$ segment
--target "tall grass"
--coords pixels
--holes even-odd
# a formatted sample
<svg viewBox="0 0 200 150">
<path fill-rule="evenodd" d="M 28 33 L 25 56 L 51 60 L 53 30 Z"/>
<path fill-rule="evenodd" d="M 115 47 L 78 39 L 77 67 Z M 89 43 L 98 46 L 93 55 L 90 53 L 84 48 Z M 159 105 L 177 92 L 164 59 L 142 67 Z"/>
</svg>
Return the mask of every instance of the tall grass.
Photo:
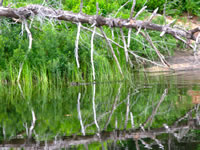
<svg viewBox="0 0 200 150">
<path fill-rule="evenodd" d="M 36 20 L 32 25 L 36 28 L 30 28 L 33 36 L 33 46 L 28 56 L 22 71 L 20 82 L 26 84 L 41 83 L 44 85 L 57 84 L 64 79 L 65 83 L 74 82 L 89 82 L 93 81 L 92 74 L 92 68 L 90 60 L 90 48 L 91 32 L 87 31 L 81 30 L 79 44 L 79 54 L 80 68 L 77 68 L 74 55 L 74 51 L 77 29 L 76 25 L 69 23 L 64 23 L 60 24 L 55 22 L 54 26 L 48 22 L 40 23 Z M 26 53 L 28 45 L 28 39 L 26 33 L 20 35 L 21 29 L 21 24 L 11 25 L 9 20 L 4 20 L 1 25 L 0 43 L 0 83 L 10 83 L 15 84 L 17 79 L 20 63 L 24 61 L 24 57 Z M 113 48 L 121 66 L 124 78 L 121 75 L 105 40 L 95 34 L 94 45 L 94 64 L 97 81 L 113 81 L 127 79 L 131 79 L 131 74 L 133 70 L 128 63 L 126 63 L 123 49 L 118 47 L 113 44 Z M 141 36 L 137 36 L 133 31 L 130 48 L 132 50 L 143 57 L 147 57 L 156 58 L 156 55 L 146 41 Z M 155 45 L 160 49 L 162 53 L 166 53 L 165 48 L 161 47 L 159 41 L 159 33 L 155 32 L 150 32 L 152 39 L 156 41 Z M 170 43 L 175 43 L 170 36 L 167 36 L 164 42 L 166 41 L 165 47 L 171 51 L 176 45 L 171 46 Z M 123 46 L 123 44 L 119 29 L 115 29 L 114 33 L 116 42 Z M 112 36 L 110 28 L 103 28 L 109 38 L 112 38 Z M 162 18 L 158 18 L 157 22 L 161 24 L 163 23 Z M 128 32 L 128 29 L 123 29 L 125 36 Z M 141 15 L 139 19 L 144 19 L 145 15 Z M 131 57 L 133 62 L 135 58 Z M 135 63 L 134 68 L 138 65 Z"/>
</svg>

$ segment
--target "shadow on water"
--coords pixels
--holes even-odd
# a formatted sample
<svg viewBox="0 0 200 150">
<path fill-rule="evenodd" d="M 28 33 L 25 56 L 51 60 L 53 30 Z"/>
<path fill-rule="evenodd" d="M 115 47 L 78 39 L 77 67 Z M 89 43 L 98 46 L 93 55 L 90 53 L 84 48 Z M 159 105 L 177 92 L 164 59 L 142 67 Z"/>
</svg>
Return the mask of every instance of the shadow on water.
<svg viewBox="0 0 200 150">
<path fill-rule="evenodd" d="M 85 84 L 69 86 L 62 84 L 54 86 L 46 86 L 42 85 L 30 86 L 17 85 L 19 86 L 2 86 L 0 89 L 0 149 L 18 148 L 33 149 L 59 149 L 63 148 L 68 149 L 131 149 L 139 150 L 144 149 L 173 149 L 177 150 L 192 149 L 200 149 L 200 115 L 199 111 L 200 97 L 199 77 L 193 72 L 175 72 L 177 73 L 159 75 L 142 73 L 134 75 L 132 81 L 100 84 Z"/>
</svg>

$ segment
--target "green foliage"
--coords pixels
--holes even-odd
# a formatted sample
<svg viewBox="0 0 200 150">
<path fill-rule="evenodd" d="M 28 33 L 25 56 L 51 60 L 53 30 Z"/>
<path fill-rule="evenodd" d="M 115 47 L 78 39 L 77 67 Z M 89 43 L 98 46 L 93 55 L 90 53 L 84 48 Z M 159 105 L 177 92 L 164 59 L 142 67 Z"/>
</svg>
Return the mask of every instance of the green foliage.
<svg viewBox="0 0 200 150">
<path fill-rule="evenodd" d="M 166 8 L 167 14 L 170 15 L 181 15 L 185 12 L 187 12 L 194 15 L 200 16 L 200 1 L 196 0 L 170 0 L 168 3 L 168 4 Z"/>
<path fill-rule="evenodd" d="M 42 81 L 63 78 L 68 80 L 79 81 L 85 80 L 90 82 L 92 79 L 92 75 L 90 59 L 90 46 L 91 32 L 81 30 L 79 45 L 79 59 L 81 66 L 80 70 L 77 68 L 74 56 L 75 43 L 77 30 L 77 26 L 71 23 L 67 23 L 63 21 L 59 22 L 54 21 L 50 22 L 38 20 L 37 19 L 33 21 L 31 30 L 33 37 L 33 45 L 25 63 L 27 68 L 22 72 L 23 80 L 32 78 L 33 82 L 42 79 Z M 27 33 L 22 31 L 21 24 L 13 24 L 12 19 L 3 19 L 0 23 L 1 28 L 0 39 L 0 64 L 1 78 L 2 82 L 16 81 L 20 63 L 23 62 L 27 51 L 28 43 Z M 116 64 L 105 40 L 95 35 L 94 60 L 96 74 L 96 78 L 100 80 L 116 80 L 121 78 Z M 126 0 L 112 1 L 114 0 L 84 0 L 83 12 L 92 15 L 96 14 L 96 2 L 99 2 L 99 14 L 106 16 L 114 16 L 124 18 L 129 18 L 132 3 L 130 2 L 125 6 L 116 14 L 121 5 L 127 2 Z M 145 39 L 141 36 L 136 34 L 137 31 L 133 30 L 132 33 L 130 49 L 140 56 L 156 59 L 157 57 L 156 53 Z M 161 39 L 158 32 L 147 31 L 150 34 L 155 45 L 164 54 L 171 54 L 176 46 L 176 41 L 168 35 Z M 64 8 L 62 9 L 75 12 L 79 12 L 80 0 L 64 0 L 60 1 L 50 0 L 45 5 L 56 8 Z M 113 44 L 112 45 L 119 60 L 124 73 L 127 75 L 126 78 L 130 75 L 132 69 L 125 62 L 124 50 Z M 157 2 L 154 0 L 146 2 L 146 0 L 136 1 L 135 13 L 142 8 L 145 3 L 148 6 L 148 10 L 153 10 L 160 5 L 160 11 L 162 11 L 165 0 Z M 34 0 L 15 0 L 13 7 L 20 7 L 31 3 L 36 4 L 40 4 L 44 1 Z M 115 40 L 123 46 L 119 29 L 114 29 Z M 198 2 L 186 1 L 187 11 L 194 12 L 191 8 L 195 7 Z M 172 8 L 178 6 L 183 7 L 180 2 L 175 1 L 168 1 L 170 4 L 168 8 Z M 163 17 L 157 17 L 152 22 L 164 25 L 164 21 Z M 150 13 L 144 12 L 137 18 L 143 20 L 147 19 Z M 112 35 L 110 29 L 105 27 L 104 29 L 108 37 L 112 39 Z M 123 29 L 124 34 L 128 35 L 128 29 Z M 136 61 L 134 57 L 130 56 L 133 61 Z M 5 4 L 6 5 L 12 1 L 6 1 Z M 185 11 L 185 9 L 177 9 L 181 11 Z M 27 78 L 26 72 L 29 74 Z M 194 11 L 198 11 L 199 8 Z"/>
</svg>

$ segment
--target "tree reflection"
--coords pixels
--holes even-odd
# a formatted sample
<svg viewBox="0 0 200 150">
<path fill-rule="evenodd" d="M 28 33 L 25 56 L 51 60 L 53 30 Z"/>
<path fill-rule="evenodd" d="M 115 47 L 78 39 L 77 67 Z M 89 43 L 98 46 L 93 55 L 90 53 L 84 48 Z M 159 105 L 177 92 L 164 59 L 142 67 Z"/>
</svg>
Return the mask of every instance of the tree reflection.
<svg viewBox="0 0 200 150">
<path fill-rule="evenodd" d="M 87 110 L 91 107 L 92 113 L 90 113 L 92 117 L 89 115 L 85 115 L 85 107 L 84 102 L 87 98 L 87 96 L 81 97 L 82 90 L 78 91 L 78 97 L 76 97 L 77 113 L 79 123 L 77 126 L 81 127 L 81 134 L 78 133 L 65 136 L 58 133 L 56 134 L 54 139 L 39 140 L 41 135 L 35 133 L 35 129 L 39 123 L 38 119 L 36 123 L 37 112 L 31 110 L 32 118 L 30 129 L 26 125 L 27 138 L 20 138 L 16 137 L 6 140 L 6 130 L 4 125 L 2 131 L 4 139 L 1 143 L 0 147 L 5 148 L 18 148 L 22 147 L 26 148 L 49 149 L 69 148 L 72 146 L 78 146 L 83 145 L 85 149 L 90 149 L 90 144 L 96 142 L 100 143 L 102 149 L 106 149 L 105 144 L 113 143 L 110 149 L 116 149 L 124 145 L 128 146 L 125 141 L 131 140 L 134 145 L 135 149 L 139 150 L 143 147 L 147 149 L 153 149 L 155 146 L 159 149 L 164 149 L 167 147 L 173 149 L 174 141 L 182 142 L 187 138 L 187 142 L 190 142 L 189 137 L 196 133 L 193 131 L 200 129 L 199 109 L 199 105 L 196 101 L 198 94 L 198 92 L 192 91 L 188 91 L 187 94 L 194 97 L 192 100 L 195 105 L 181 116 L 169 124 L 166 122 L 162 121 L 159 128 L 157 124 L 159 116 L 164 117 L 171 112 L 165 110 L 167 104 L 172 107 L 171 102 L 167 103 L 165 102 L 169 101 L 170 95 L 169 89 L 165 88 L 156 98 L 156 102 L 149 100 L 144 106 L 143 101 L 139 101 L 138 98 L 143 90 L 147 88 L 144 86 L 135 88 L 131 87 L 125 91 L 126 95 L 121 95 L 124 91 L 122 83 L 120 84 L 113 96 L 113 101 L 108 99 L 106 100 L 107 106 L 101 104 L 103 103 L 95 98 L 98 97 L 96 83 L 91 86 L 92 89 L 91 104 L 87 103 Z M 141 113 L 137 110 L 141 105 L 143 107 Z M 150 112 L 145 118 L 144 111 Z M 66 117 L 73 117 L 75 113 L 71 112 L 72 115 Z M 96 130 L 95 132 L 90 132 L 91 129 Z M 169 108 L 171 110 L 175 110 L 175 108 Z M 164 137 L 168 136 L 167 141 Z M 153 96 L 154 92 L 152 92 L 151 98 Z M 142 103 L 137 106 L 136 103 Z M 19 91 L 22 91 L 21 87 Z M 149 105 L 151 101 L 152 105 Z"/>
</svg>

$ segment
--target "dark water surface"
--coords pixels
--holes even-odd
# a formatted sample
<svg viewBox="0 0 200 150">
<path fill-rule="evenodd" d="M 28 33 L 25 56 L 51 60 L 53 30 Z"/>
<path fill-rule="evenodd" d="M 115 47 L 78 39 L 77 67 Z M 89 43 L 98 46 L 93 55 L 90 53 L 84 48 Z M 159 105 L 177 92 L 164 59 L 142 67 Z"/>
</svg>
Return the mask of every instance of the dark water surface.
<svg viewBox="0 0 200 150">
<path fill-rule="evenodd" d="M 151 149 L 184 150 L 196 150 L 200 149 L 200 112 L 199 108 L 200 100 L 200 71 L 188 71 L 189 72 L 163 73 L 151 74 L 137 73 L 133 76 L 131 81 L 115 82 L 109 82 L 93 84 L 75 84 L 65 85 L 63 81 L 55 85 L 48 85 L 44 84 L 38 85 L 30 85 L 30 84 L 10 86 L 0 86 L 0 149 L 85 149 L 120 150 L 118 149 L 135 150 Z"/>
</svg>

